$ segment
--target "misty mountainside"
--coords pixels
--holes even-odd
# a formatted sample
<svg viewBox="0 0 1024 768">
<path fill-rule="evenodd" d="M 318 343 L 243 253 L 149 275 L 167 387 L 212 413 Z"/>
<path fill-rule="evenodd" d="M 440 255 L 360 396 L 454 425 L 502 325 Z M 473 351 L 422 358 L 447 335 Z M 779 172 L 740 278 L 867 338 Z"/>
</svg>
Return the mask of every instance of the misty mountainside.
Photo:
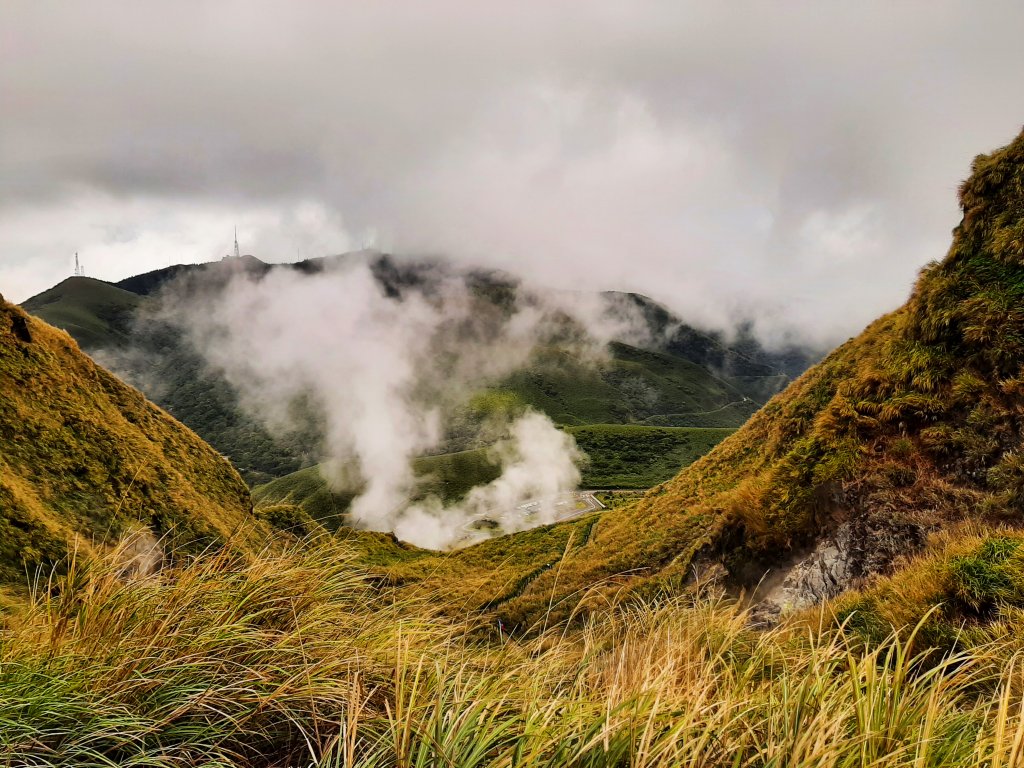
<svg viewBox="0 0 1024 768">
<path fill-rule="evenodd" d="M 244 406 L 229 382 L 194 349 L 179 327 L 162 313 L 166 295 L 174 295 L 179 313 L 216 300 L 234 278 L 259 281 L 277 269 L 316 276 L 358 255 L 311 259 L 297 264 L 271 265 L 249 256 L 201 265 L 180 265 L 129 278 L 114 285 L 76 276 L 23 303 L 27 310 L 71 333 L 89 354 L 139 388 L 229 458 L 251 484 L 263 483 L 314 464 L 323 454 L 317 415 L 300 407 L 293 420 L 299 426 L 274 434 Z M 538 347 L 531 363 L 491 386 L 493 391 L 523 407 L 538 409 L 559 425 L 628 424 L 667 427 L 735 428 L 813 359 L 813 352 L 792 346 L 776 353 L 765 349 L 743 328 L 732 341 L 721 333 L 691 328 L 655 302 L 633 294 L 607 294 L 601 299 L 614 310 L 642 318 L 641 332 L 626 340 L 612 341 L 604 358 L 584 359 L 558 337 Z M 377 255 L 369 257 L 373 274 L 383 292 L 396 300 L 413 291 L 429 296 L 440 267 L 436 263 Z M 513 278 L 499 273 L 468 271 L 462 276 L 484 313 L 506 313 L 527 293 Z M 482 447 L 471 426 L 479 414 L 467 413 L 441 446 L 443 451 L 458 452 Z M 669 478 L 675 470 L 664 463 L 654 482 Z M 582 331 L 567 321 L 565 334 L 569 342 Z M 635 429 L 636 446 L 655 445 Z M 600 466 L 615 456 L 594 455 L 592 461 Z"/>
<path fill-rule="evenodd" d="M 913 624 L 935 605 L 924 625 L 925 636 L 946 646 L 965 625 L 984 628 L 1011 607 L 1024 608 L 1024 540 L 1020 533 L 984 534 L 993 527 L 1020 528 L 1024 520 L 1024 139 L 1024 133 L 1006 148 L 977 158 L 959 194 L 963 215 L 946 258 L 924 269 L 906 305 L 880 319 L 811 368 L 714 449 L 631 506 L 473 546 L 441 560 L 424 555 L 393 562 L 389 574 L 399 584 L 455 584 L 467 602 L 496 612 L 509 625 L 528 626 L 541 615 L 563 616 L 620 599 L 684 591 L 698 579 L 753 593 L 766 617 L 798 611 L 907 564 L 919 552 L 908 573 L 841 600 L 836 607 L 857 631 L 880 632 L 884 626 Z"/>
<path fill-rule="evenodd" d="M 24 309 L 70 333 L 87 353 L 116 373 L 191 428 L 232 461 L 246 479 L 271 477 L 292 472 L 312 460 L 311 445 L 316 439 L 308 436 L 272 437 L 260 423 L 244 413 L 231 386 L 185 343 L 177 329 L 157 320 L 140 322 L 140 312 L 145 312 L 153 303 L 146 290 L 155 290 L 172 276 L 190 273 L 192 267 L 173 267 L 161 271 L 160 277 L 144 276 L 125 282 L 139 290 L 140 294 L 93 278 L 73 277 L 23 303 Z"/>
<path fill-rule="evenodd" d="M 55 568 L 60 572 L 76 554 L 83 558 L 102 551 L 127 537 L 135 539 L 139 557 L 159 563 L 165 551 L 194 552 L 230 541 L 240 548 L 258 544 L 266 538 L 266 527 L 254 517 L 249 491 L 235 469 L 197 435 L 83 354 L 70 336 L 0 299 L 0 478 L 0 588 L 23 588 L 38 578 L 44 586 Z M 62 315 L 88 329 L 94 317 L 116 325 L 122 308 L 118 290 L 99 283 L 90 295 L 103 299 L 92 316 Z"/>
</svg>

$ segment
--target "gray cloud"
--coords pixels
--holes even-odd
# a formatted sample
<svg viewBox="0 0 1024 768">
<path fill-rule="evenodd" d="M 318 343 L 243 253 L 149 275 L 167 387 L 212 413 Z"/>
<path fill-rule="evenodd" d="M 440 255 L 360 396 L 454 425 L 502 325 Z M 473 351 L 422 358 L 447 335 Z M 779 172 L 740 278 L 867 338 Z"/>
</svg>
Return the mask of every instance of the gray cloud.
<svg viewBox="0 0 1024 768">
<path fill-rule="evenodd" d="M 254 254 L 271 261 L 338 251 L 371 239 L 386 247 L 500 266 L 558 286 L 643 290 L 692 319 L 723 325 L 739 313 L 754 314 L 767 335 L 793 329 L 817 340 L 838 340 L 905 298 L 917 268 L 942 255 L 956 219 L 955 190 L 973 155 L 1009 141 L 1024 119 L 1022 5 L 925 2 L 899 3 L 314 3 L 4 3 L 0 13 L 0 291 L 18 300 L 64 276 L 72 251 L 80 250 L 96 276 L 113 278 L 176 261 L 206 260 L 226 253 L 236 219 Z"/>
</svg>

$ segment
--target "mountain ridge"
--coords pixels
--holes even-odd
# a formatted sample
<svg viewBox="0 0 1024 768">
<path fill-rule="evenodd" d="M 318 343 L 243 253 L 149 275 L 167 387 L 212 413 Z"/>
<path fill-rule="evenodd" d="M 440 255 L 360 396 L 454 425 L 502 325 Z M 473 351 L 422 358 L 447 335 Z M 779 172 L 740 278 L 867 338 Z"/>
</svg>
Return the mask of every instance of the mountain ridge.
<svg viewBox="0 0 1024 768">
<path fill-rule="evenodd" d="M 319 273 L 346 258 L 362 258 L 358 253 L 280 265 L 267 264 L 250 256 L 196 265 L 182 265 L 157 270 L 110 284 L 75 277 L 25 302 L 26 308 L 79 334 L 85 349 L 121 374 L 234 461 L 248 481 L 257 485 L 313 464 L 320 453 L 315 429 L 282 438 L 271 434 L 242 409 L 231 386 L 188 347 L 180 331 L 159 320 L 138 320 L 163 289 L 175 285 L 188 287 L 183 294 L 212 296 L 238 274 L 257 279 L 275 269 L 294 269 L 304 273 Z M 767 397 L 787 380 L 786 374 L 756 355 L 772 360 L 771 354 L 756 346 L 752 356 L 732 348 L 712 332 L 704 333 L 683 324 L 654 302 L 641 296 L 621 294 L 620 298 L 659 320 L 650 328 L 652 340 L 646 349 L 617 341 L 611 345 L 608 359 L 595 365 L 575 360 L 554 350 L 540 350 L 532 365 L 493 385 L 566 425 L 634 423 L 663 427 L 735 428 Z M 436 265 L 381 255 L 370 260 L 375 275 L 387 294 L 396 297 L 435 278 Z M 498 273 L 471 270 L 463 276 L 474 295 L 500 309 L 516 299 L 517 282 Z M 114 319 L 90 318 L 94 328 L 107 328 L 107 340 L 79 333 L 79 317 L 105 309 L 103 300 L 88 296 L 81 286 L 93 286 L 99 294 L 138 297 Z M 693 362 L 684 355 L 699 348 L 701 362 Z M 455 443 L 448 450 L 464 450 L 475 446 Z M 52 300 L 59 293 L 64 302 Z"/>
</svg>

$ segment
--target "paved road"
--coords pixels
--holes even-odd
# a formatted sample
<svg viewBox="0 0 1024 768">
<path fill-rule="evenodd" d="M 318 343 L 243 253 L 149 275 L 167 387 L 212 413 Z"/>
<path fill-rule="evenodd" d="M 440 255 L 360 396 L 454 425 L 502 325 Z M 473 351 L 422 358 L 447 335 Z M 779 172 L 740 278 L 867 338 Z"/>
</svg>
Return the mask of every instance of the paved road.
<svg viewBox="0 0 1024 768">
<path fill-rule="evenodd" d="M 561 514 L 556 517 L 555 522 L 559 522 L 575 518 L 586 514 L 604 509 L 606 507 L 589 491 L 577 491 L 572 494 L 576 502 L 575 511 L 567 509 Z"/>
<path fill-rule="evenodd" d="M 462 547 L 487 539 L 502 528 L 509 530 L 523 530 L 542 525 L 570 520 L 605 508 L 592 491 L 572 491 L 548 498 L 532 499 L 505 513 L 486 513 L 478 515 L 466 522 L 463 528 L 466 534 L 455 546 Z M 495 528 L 480 527 L 479 523 L 485 520 L 494 521 Z M 541 511 L 553 510 L 554 515 L 540 515 Z M 504 524 L 499 527 L 499 521 Z"/>
</svg>

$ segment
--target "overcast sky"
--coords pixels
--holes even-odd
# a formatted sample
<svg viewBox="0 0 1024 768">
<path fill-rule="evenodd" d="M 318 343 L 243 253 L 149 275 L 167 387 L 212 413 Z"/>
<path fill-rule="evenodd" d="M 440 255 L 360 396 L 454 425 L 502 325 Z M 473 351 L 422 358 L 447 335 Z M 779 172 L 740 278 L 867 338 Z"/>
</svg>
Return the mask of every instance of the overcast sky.
<svg viewBox="0 0 1024 768">
<path fill-rule="evenodd" d="M 0 294 L 20 301 L 69 275 L 78 250 L 90 276 L 113 280 L 173 263 L 211 260 L 228 253 L 236 223 L 243 250 L 267 261 L 288 261 L 369 246 L 503 267 L 558 287 L 635 289 L 649 294 L 694 320 L 722 324 L 741 314 L 753 315 L 768 334 L 791 328 L 815 340 L 840 341 L 904 299 L 920 266 L 944 255 L 958 213 L 954 194 L 974 155 L 1009 142 L 1024 121 L 1024 3 L 854 2 L 441 2 L 28 2 L 0 3 Z"/>
</svg>

